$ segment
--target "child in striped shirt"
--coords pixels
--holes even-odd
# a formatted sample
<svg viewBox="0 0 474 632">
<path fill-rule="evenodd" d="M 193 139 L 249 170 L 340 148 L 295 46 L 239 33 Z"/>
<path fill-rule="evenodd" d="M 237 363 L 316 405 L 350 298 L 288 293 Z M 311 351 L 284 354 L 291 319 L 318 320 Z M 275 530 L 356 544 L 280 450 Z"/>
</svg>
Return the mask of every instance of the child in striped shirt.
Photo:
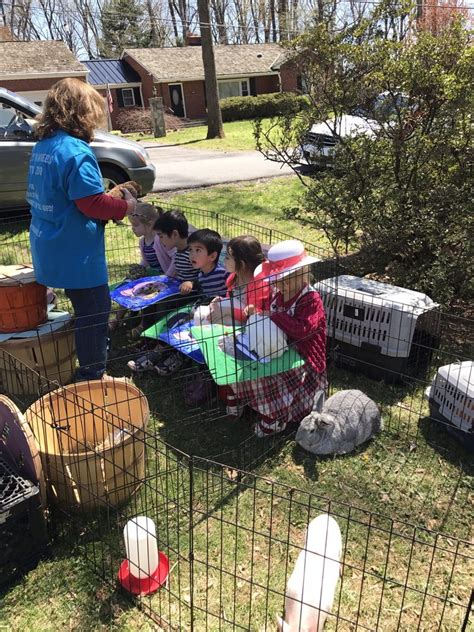
<svg viewBox="0 0 474 632">
<path fill-rule="evenodd" d="M 207 299 L 213 299 L 217 297 L 224 297 L 227 291 L 226 280 L 228 275 L 225 269 L 219 262 L 219 257 L 223 247 L 223 243 L 219 233 L 210 229 L 200 229 L 191 234 L 188 238 L 189 256 L 192 265 L 194 269 L 198 270 L 197 283 L 193 286 Z"/>
<path fill-rule="evenodd" d="M 193 267 L 189 258 L 188 236 L 189 228 L 188 222 L 184 214 L 177 210 L 172 210 L 164 213 L 157 219 L 154 225 L 155 230 L 163 247 L 169 252 L 176 247 L 176 251 L 173 255 L 177 278 L 181 281 L 180 292 L 183 296 L 189 294 L 193 289 L 193 283 L 197 278 L 198 274 L 198 270 Z"/>
<path fill-rule="evenodd" d="M 198 272 L 198 277 L 194 280 L 191 289 L 200 293 L 201 299 L 208 302 L 213 298 L 225 296 L 227 289 L 226 282 L 227 274 L 223 266 L 218 263 L 219 258 L 223 245 L 221 237 L 217 232 L 210 229 L 203 229 L 193 232 L 188 238 L 189 259 L 194 270 Z M 182 367 L 185 361 L 185 356 L 179 351 L 172 351 L 163 358 L 158 359 L 154 368 L 159 375 L 164 376 L 174 373 Z M 175 261 L 177 271 L 180 265 Z"/>
</svg>

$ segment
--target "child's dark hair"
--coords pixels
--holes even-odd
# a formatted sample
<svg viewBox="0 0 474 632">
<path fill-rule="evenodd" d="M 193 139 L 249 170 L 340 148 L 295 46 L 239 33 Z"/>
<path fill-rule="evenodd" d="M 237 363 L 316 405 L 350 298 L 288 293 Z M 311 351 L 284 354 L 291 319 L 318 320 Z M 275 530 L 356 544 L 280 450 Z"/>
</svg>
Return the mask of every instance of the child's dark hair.
<svg viewBox="0 0 474 632">
<path fill-rule="evenodd" d="M 250 235 L 235 237 L 229 241 L 227 245 L 227 250 L 230 251 L 235 263 L 235 268 L 237 273 L 241 273 L 246 268 L 253 273 L 256 267 L 264 261 L 265 257 L 260 242 L 254 237 Z"/>
<path fill-rule="evenodd" d="M 188 222 L 184 214 L 178 210 L 172 210 L 162 213 L 161 215 L 156 221 L 153 229 L 169 236 L 176 230 L 181 238 L 188 238 Z"/>
<path fill-rule="evenodd" d="M 209 255 L 217 252 L 216 260 L 217 262 L 223 247 L 223 243 L 221 237 L 218 232 L 210 229 L 200 229 L 190 234 L 188 238 L 188 245 L 192 243 L 198 243 L 203 245 L 206 249 Z"/>
</svg>

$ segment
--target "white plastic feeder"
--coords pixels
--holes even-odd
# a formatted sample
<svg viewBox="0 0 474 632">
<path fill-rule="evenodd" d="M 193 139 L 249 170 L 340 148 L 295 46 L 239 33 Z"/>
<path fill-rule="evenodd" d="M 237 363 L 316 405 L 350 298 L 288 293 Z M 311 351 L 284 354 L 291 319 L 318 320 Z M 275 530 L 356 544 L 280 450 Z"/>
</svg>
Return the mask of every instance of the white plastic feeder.
<svg viewBox="0 0 474 632">
<path fill-rule="evenodd" d="M 165 554 L 158 550 L 155 525 L 152 519 L 145 516 L 137 516 L 126 523 L 123 533 L 127 557 L 122 563 L 119 570 L 118 577 L 120 583 L 129 593 L 145 595 L 153 593 L 166 582 L 169 572 L 169 561 Z"/>
</svg>

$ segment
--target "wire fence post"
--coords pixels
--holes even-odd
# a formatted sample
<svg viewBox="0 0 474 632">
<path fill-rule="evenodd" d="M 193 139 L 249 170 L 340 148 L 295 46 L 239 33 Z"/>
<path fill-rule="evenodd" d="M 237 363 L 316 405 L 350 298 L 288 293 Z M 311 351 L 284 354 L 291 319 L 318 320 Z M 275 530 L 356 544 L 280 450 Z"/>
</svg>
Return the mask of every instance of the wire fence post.
<svg viewBox="0 0 474 632">
<path fill-rule="evenodd" d="M 191 632 L 194 630 L 194 549 L 193 534 L 194 524 L 193 517 L 194 495 L 194 459 L 192 455 L 189 458 L 189 467 L 188 465 L 189 473 L 189 562 L 190 584 L 190 628 Z"/>
</svg>

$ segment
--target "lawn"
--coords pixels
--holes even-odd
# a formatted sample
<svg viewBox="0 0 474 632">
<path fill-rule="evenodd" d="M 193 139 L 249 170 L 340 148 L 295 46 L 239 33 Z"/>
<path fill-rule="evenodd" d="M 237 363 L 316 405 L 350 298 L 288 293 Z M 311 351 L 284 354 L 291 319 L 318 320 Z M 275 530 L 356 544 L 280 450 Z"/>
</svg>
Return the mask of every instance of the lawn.
<svg viewBox="0 0 474 632">
<path fill-rule="evenodd" d="M 255 140 L 253 134 L 253 120 L 243 120 L 224 123 L 225 138 L 221 139 L 206 139 L 207 133 L 207 125 L 203 125 L 180 129 L 180 130 L 167 132 L 166 137 L 156 138 L 152 135 L 146 135 L 138 133 L 124 135 L 128 138 L 139 141 L 152 141 L 160 144 L 175 145 L 185 145 L 186 147 L 193 148 L 226 151 L 250 151 L 255 150 Z"/>
<path fill-rule="evenodd" d="M 344 569 L 334 607 L 340 618 L 337 629 L 353 630 L 356 619 L 361 629 L 406 630 L 436 628 L 443 617 L 442 630 L 459 631 L 464 611 L 453 602 L 467 604 L 469 598 L 472 548 L 456 538 L 469 540 L 472 517 L 472 458 L 428 418 L 423 381 L 389 385 L 332 366 L 329 373 L 332 389 L 359 388 L 380 404 L 386 429 L 379 437 L 343 458 L 315 458 L 296 447 L 291 437 L 262 443 L 251 435 L 251 414 L 236 422 L 225 419 L 220 403 L 212 399 L 201 411 L 184 406 L 182 389 L 195 377 L 192 367 L 171 379 L 146 374 L 134 380 L 148 397 L 152 414 L 147 439 L 147 485 L 124 509 L 59 521 L 52 555 L 6 593 L 0 606 L 0 620 L 10 630 L 114 630 L 157 629 L 159 618 L 152 622 L 115 588 L 115 574 L 122 556 L 121 529 L 126 518 L 142 513 L 154 518 L 172 565 L 170 589 L 139 601 L 144 611 L 157 613 L 180 629 L 189 629 L 189 606 L 195 604 L 195 630 L 239 629 L 274 630 L 275 617 L 281 610 L 285 578 L 301 545 L 308 517 L 328 509 L 337 516 L 344 542 Z M 262 239 L 271 237 L 271 230 L 286 231 L 324 245 L 320 236 L 281 219 L 281 209 L 298 191 L 295 178 L 246 185 L 222 187 L 172 196 L 165 201 L 186 205 L 190 221 L 199 226 L 223 227 L 222 233 L 230 237 L 242 230 L 241 220 L 258 222 L 262 227 Z M 110 224 L 106 234 L 112 281 L 122 279 L 128 264 L 136 259 L 136 244 L 129 228 Z M 0 235 L 0 252 L 10 262 L 28 257 L 25 227 L 18 225 Z M 125 357 L 115 359 L 110 370 L 115 376 L 129 374 Z M 127 345 L 124 332 L 118 331 L 113 341 L 115 349 Z M 163 441 L 196 458 L 192 463 L 164 445 Z M 227 467 L 211 466 L 198 458 L 213 458 Z M 251 470 L 253 475 L 238 476 L 235 467 Z M 239 218 L 232 222 L 216 214 L 222 213 Z M 438 364 L 444 356 L 449 350 L 440 350 Z M 103 583 L 90 567 L 108 580 Z M 208 209 L 212 214 L 198 212 L 197 208 Z M 453 601 L 444 607 L 443 598 Z M 328 629 L 337 628 L 333 619 Z"/>
<path fill-rule="evenodd" d="M 219 213 L 247 222 L 255 224 L 299 238 L 325 249 L 329 249 L 329 244 L 322 232 L 310 227 L 304 227 L 291 220 L 284 219 L 283 209 L 296 205 L 298 197 L 304 192 L 304 185 L 296 176 L 284 176 L 284 177 L 245 183 L 219 185 L 212 187 L 185 191 L 181 193 L 158 194 L 150 194 L 147 199 L 151 201 L 161 202 Z"/>
</svg>

